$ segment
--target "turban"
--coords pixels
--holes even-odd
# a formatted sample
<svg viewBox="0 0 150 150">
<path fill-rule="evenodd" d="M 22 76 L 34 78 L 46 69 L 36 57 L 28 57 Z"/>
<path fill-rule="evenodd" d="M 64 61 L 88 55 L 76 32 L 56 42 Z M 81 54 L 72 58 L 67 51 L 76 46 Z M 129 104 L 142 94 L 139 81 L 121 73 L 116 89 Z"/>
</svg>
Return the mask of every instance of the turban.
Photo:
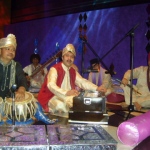
<svg viewBox="0 0 150 150">
<path fill-rule="evenodd" d="M 65 48 L 64 48 L 62 52 L 62 56 L 68 52 L 72 52 L 75 57 L 76 55 L 75 47 L 71 44 L 67 44 Z"/>
<path fill-rule="evenodd" d="M 9 36 L 8 34 L 6 38 L 1 38 L 0 41 L 0 48 L 11 46 L 12 45 L 16 50 L 17 42 L 16 44 L 16 39 L 15 35 L 11 34 L 9 34 Z"/>
</svg>

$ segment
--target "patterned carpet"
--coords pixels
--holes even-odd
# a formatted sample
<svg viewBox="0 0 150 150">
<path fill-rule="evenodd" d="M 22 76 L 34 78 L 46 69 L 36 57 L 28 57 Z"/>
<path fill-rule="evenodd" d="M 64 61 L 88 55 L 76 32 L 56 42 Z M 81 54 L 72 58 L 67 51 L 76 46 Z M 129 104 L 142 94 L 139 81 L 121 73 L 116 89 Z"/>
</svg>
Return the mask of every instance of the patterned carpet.
<svg viewBox="0 0 150 150">
<path fill-rule="evenodd" d="M 136 110 L 129 112 L 127 107 L 122 108 L 122 107 L 119 103 L 115 104 L 112 104 L 110 103 L 105 106 L 107 106 L 107 110 L 109 118 L 108 121 L 108 125 L 116 127 L 118 127 L 120 124 L 121 123 L 131 118 L 142 114 L 150 110 L 148 109 L 143 109 L 140 111 L 134 111 Z M 149 150 L 150 144 L 150 137 L 147 138 L 140 143 L 140 144 L 136 146 L 133 150 Z M 63 125 L 67 125 L 68 123 L 68 118 L 54 115 L 48 114 L 46 115 L 48 115 L 50 119 L 56 119 L 56 117 L 59 121 L 58 120 L 57 125 L 61 124 Z M 35 125 L 42 125 L 45 123 L 40 122 L 36 122 Z"/>
</svg>

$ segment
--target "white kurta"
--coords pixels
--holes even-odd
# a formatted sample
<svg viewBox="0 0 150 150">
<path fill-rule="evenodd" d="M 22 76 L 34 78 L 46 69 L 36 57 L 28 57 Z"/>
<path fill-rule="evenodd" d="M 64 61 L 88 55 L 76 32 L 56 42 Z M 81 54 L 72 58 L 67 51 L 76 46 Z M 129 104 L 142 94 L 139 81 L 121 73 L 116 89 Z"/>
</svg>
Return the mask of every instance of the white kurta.
<svg viewBox="0 0 150 150">
<path fill-rule="evenodd" d="M 62 66 L 65 72 L 65 75 L 63 81 L 61 85 L 61 88 L 56 85 L 57 77 L 58 77 L 57 72 L 57 71 L 53 66 L 50 70 L 48 74 L 48 81 L 47 85 L 49 89 L 54 95 L 52 99 L 50 99 L 48 105 L 53 112 L 55 111 L 59 111 L 68 112 L 69 110 L 68 106 L 66 105 L 67 101 L 71 101 L 69 102 L 73 103 L 73 97 L 75 96 L 68 96 L 64 95 L 69 91 L 67 90 L 71 90 L 70 79 L 69 71 L 67 67 L 62 63 Z M 76 85 L 82 89 L 87 90 L 92 90 L 96 91 L 97 87 L 97 85 L 95 85 L 89 81 L 81 77 L 81 76 L 76 70 L 76 74 L 75 85 Z"/>
<path fill-rule="evenodd" d="M 141 95 L 133 91 L 132 98 L 132 102 L 137 102 L 143 107 L 150 107 L 150 92 L 148 88 L 147 79 L 147 71 L 148 67 L 146 66 L 143 66 L 133 69 L 133 79 L 137 79 L 137 81 L 136 86 L 133 86 L 137 91 L 141 93 Z M 124 91 L 125 98 L 125 102 L 128 104 L 130 104 L 130 88 L 126 86 L 124 88 L 123 84 L 122 87 Z M 125 73 L 124 78 L 125 78 L 129 80 L 130 79 L 131 71 L 129 70 Z"/>
<path fill-rule="evenodd" d="M 45 76 L 46 75 L 48 71 L 47 72 L 47 68 L 44 68 L 44 75 L 41 74 L 41 72 L 37 73 L 30 81 L 30 84 L 32 88 L 41 88 L 42 83 L 43 84 Z M 37 64 L 39 65 L 35 68 L 33 64 L 31 64 L 29 65 L 24 68 L 23 67 L 24 72 L 28 74 L 28 76 L 31 76 L 35 70 L 41 67 L 41 64 Z"/>
<path fill-rule="evenodd" d="M 93 78 L 95 78 L 95 83 L 97 86 L 104 86 L 107 90 L 105 94 L 106 96 L 112 92 L 113 90 L 112 86 L 111 75 L 110 74 L 106 74 L 105 72 L 106 70 L 101 67 L 100 66 L 100 71 L 96 73 L 92 72 L 89 73 L 88 80 L 94 83 Z M 99 80 L 101 80 L 101 85 L 100 85 Z"/>
</svg>

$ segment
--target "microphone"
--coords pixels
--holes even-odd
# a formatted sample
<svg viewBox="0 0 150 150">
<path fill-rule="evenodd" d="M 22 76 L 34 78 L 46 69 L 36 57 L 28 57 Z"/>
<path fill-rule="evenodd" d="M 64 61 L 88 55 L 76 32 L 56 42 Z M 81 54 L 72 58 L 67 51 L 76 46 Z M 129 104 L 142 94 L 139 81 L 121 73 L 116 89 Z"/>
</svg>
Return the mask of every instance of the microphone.
<svg viewBox="0 0 150 150">
<path fill-rule="evenodd" d="M 86 69 L 85 68 L 84 73 L 97 72 L 99 71 L 96 69 Z"/>
<path fill-rule="evenodd" d="M 14 83 L 11 88 L 11 92 L 14 93 L 16 91 L 17 87 L 16 83 L 15 85 Z"/>
</svg>

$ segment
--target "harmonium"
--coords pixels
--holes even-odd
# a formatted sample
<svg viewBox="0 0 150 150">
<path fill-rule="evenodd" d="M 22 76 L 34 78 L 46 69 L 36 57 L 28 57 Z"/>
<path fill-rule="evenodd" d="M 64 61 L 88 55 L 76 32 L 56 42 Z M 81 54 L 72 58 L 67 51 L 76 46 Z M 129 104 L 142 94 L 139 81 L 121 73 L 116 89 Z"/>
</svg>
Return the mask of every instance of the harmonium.
<svg viewBox="0 0 150 150">
<path fill-rule="evenodd" d="M 70 109 L 69 113 L 68 122 L 77 123 L 93 123 L 104 124 L 108 124 L 108 121 L 109 117 L 107 113 L 106 106 L 106 97 L 101 93 L 97 91 L 82 91 L 79 95 L 79 96 L 73 98 L 73 107 Z"/>
</svg>

